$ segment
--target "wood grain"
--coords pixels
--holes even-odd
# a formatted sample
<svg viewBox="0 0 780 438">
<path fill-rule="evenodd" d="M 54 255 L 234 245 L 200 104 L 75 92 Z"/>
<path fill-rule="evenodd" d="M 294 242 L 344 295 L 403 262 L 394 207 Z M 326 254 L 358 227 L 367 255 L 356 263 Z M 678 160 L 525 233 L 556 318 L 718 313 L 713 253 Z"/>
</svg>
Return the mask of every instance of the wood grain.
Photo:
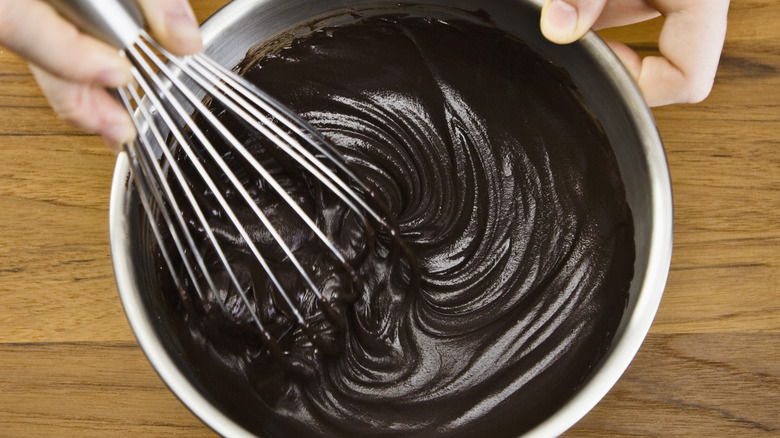
<svg viewBox="0 0 780 438">
<path fill-rule="evenodd" d="M 780 3 L 773 0 L 732 1 L 727 39 L 713 94 L 702 104 L 668 106 L 654 111 L 667 151 L 675 197 L 675 247 L 669 281 L 655 324 L 636 358 L 620 381 L 598 406 L 565 435 L 569 437 L 639 436 L 690 437 L 705 436 L 780 437 L 780 137 Z M 35 84 L 23 60 L 0 47 L 0 437 L 216 436 L 173 397 L 146 361 L 127 324 L 116 293 L 110 259 L 107 222 L 109 193 L 114 158 L 99 138 L 79 132 L 56 118 Z M 642 53 L 653 53 L 662 19 L 635 26 L 604 31 L 603 37 L 625 41 Z M 220 8 L 224 0 L 197 0 L 192 2 L 201 20 Z"/>
</svg>

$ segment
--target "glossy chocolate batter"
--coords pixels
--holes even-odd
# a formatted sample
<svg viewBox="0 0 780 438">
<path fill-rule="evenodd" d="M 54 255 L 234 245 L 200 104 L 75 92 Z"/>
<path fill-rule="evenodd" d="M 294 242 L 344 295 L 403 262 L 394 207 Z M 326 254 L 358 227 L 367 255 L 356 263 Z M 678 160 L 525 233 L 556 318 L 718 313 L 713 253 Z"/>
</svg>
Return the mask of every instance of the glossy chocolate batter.
<svg viewBox="0 0 780 438">
<path fill-rule="evenodd" d="M 262 181 L 247 180 L 262 207 L 289 224 L 282 232 L 295 240 L 295 251 L 318 272 L 316 279 L 342 314 L 342 321 L 329 321 L 292 274 L 285 277 L 306 315 L 334 348 L 329 355 L 313 347 L 276 296 L 261 270 L 248 264 L 246 250 L 235 244 L 229 255 L 262 317 L 298 369 L 294 372 L 270 358 L 244 308 L 227 285 L 219 293 L 227 296 L 229 316 L 212 302 L 200 303 L 193 291 L 177 291 L 168 284 L 170 321 L 206 391 L 241 424 L 262 436 L 516 436 L 548 417 L 576 391 L 606 351 L 623 313 L 633 272 L 634 249 L 632 219 L 611 147 L 566 74 L 517 40 L 491 27 L 458 20 L 435 20 L 398 15 L 363 19 L 355 24 L 315 31 L 269 56 L 250 55 L 239 67 L 245 77 L 305 117 L 340 149 L 349 164 L 398 218 L 398 232 L 421 268 L 415 275 L 413 260 L 384 251 L 393 240 L 381 235 L 378 249 L 365 254 L 365 239 L 355 235 L 355 216 L 313 182 L 285 177 L 282 167 L 275 170 L 346 252 L 367 285 L 350 298 L 350 280 L 267 190 Z M 246 129 L 241 139 L 273 167 L 261 143 Z M 227 243 L 239 240 L 227 226 L 219 232 Z M 262 247 L 266 240 L 261 230 L 255 234 Z"/>
</svg>

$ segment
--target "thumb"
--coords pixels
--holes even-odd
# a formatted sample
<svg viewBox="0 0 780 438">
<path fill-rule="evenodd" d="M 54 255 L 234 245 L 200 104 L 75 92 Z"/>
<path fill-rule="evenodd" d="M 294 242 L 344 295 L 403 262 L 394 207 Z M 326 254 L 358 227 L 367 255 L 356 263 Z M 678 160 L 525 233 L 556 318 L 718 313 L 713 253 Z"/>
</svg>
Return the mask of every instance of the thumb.
<svg viewBox="0 0 780 438">
<path fill-rule="evenodd" d="M 541 13 L 541 19 L 540 24 L 542 32 L 547 39 L 558 44 L 567 44 L 575 41 L 582 37 L 594 24 L 599 17 L 605 6 L 607 0 L 545 0 Z"/>
<path fill-rule="evenodd" d="M 193 12 L 188 0 L 139 0 L 142 9 L 148 25 L 155 39 L 168 50 L 178 55 L 185 55 L 195 53 L 202 49 L 202 41 L 196 18 Z"/>
</svg>

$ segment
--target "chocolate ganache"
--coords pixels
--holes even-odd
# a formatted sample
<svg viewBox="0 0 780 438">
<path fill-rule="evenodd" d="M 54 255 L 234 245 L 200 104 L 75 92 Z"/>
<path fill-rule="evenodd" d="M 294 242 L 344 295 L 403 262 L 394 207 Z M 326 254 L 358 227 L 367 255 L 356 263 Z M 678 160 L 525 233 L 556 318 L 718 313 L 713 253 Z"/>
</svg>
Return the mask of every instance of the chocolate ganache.
<svg viewBox="0 0 780 438">
<path fill-rule="evenodd" d="M 298 292 L 296 300 L 333 348 L 327 353 L 313 347 L 275 296 L 272 286 L 238 243 L 228 248 L 229 257 L 273 336 L 278 337 L 300 372 L 292 372 L 268 356 L 244 307 L 227 286 L 218 293 L 227 297 L 229 315 L 188 289 L 179 291 L 163 277 L 170 321 L 204 390 L 239 423 L 261 436 L 517 436 L 545 419 L 571 397 L 605 353 L 622 317 L 633 272 L 634 250 L 632 219 L 610 144 L 565 72 L 513 37 L 487 25 L 456 19 L 442 20 L 399 15 L 363 18 L 351 24 L 317 30 L 271 53 L 251 53 L 237 68 L 246 78 L 304 117 L 339 149 L 349 165 L 396 217 L 398 234 L 414 260 L 389 252 L 393 240 L 381 235 L 376 255 L 365 256 L 365 240 L 353 214 L 310 182 L 294 177 L 285 180 L 283 165 L 274 171 L 347 253 L 366 286 L 353 291 L 348 276 L 323 255 L 324 251 L 267 190 L 262 181 L 245 181 L 265 211 L 291 225 L 282 230 L 306 266 L 318 267 L 315 280 L 339 311 L 339 325 L 328 321 L 292 273 L 285 283 Z M 250 149 L 271 166 L 262 142 L 247 128 L 226 120 Z M 226 242 L 241 242 L 235 232 L 226 227 L 217 233 Z M 262 247 L 268 238 L 259 230 L 254 235 Z"/>
</svg>

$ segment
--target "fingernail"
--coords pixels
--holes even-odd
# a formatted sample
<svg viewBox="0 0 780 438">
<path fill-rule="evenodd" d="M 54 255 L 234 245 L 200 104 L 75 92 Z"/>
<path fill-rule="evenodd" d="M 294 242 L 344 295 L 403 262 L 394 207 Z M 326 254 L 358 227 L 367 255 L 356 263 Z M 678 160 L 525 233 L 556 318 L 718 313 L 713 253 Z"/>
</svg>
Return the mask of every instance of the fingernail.
<svg viewBox="0 0 780 438">
<path fill-rule="evenodd" d="M 123 86 L 129 82 L 130 78 L 126 72 L 122 70 L 112 68 L 103 71 L 99 73 L 97 77 L 97 81 L 102 85 L 112 88 L 117 88 Z"/>
<path fill-rule="evenodd" d="M 200 32 L 195 15 L 189 7 L 178 4 L 166 11 L 166 23 L 171 37 L 177 40 L 191 42 L 196 41 L 200 42 L 201 37 Z"/>
<path fill-rule="evenodd" d="M 132 142 L 136 136 L 135 128 L 130 124 L 116 122 L 105 128 L 101 133 L 107 144 L 115 153 L 121 152 L 121 148 L 125 143 Z"/>
<path fill-rule="evenodd" d="M 552 0 L 546 12 L 546 18 L 548 29 L 554 31 L 557 37 L 567 37 L 573 35 L 576 29 L 578 20 L 578 11 L 574 6 L 562 0 Z"/>
</svg>

